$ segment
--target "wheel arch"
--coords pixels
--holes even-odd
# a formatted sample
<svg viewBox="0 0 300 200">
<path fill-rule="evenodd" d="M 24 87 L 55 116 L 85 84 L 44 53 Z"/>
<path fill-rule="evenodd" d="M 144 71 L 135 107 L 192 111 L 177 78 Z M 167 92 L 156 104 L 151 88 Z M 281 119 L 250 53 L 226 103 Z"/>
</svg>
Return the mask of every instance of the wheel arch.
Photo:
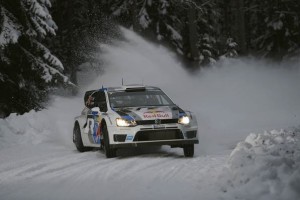
<svg viewBox="0 0 300 200">
<path fill-rule="evenodd" d="M 102 125 L 100 126 L 105 126 L 103 125 L 107 126 L 107 124 L 105 118 L 102 119 L 100 124 Z"/>
</svg>

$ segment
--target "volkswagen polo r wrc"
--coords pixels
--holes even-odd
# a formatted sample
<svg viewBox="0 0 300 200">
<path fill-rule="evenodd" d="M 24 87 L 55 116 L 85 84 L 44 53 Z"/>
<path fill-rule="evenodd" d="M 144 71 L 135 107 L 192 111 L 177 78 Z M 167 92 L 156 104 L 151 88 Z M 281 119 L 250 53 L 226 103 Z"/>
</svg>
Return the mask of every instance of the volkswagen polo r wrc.
<svg viewBox="0 0 300 200">
<path fill-rule="evenodd" d="M 172 101 L 162 90 L 156 87 L 137 85 L 129 85 L 118 87 L 102 88 L 98 90 L 86 91 L 84 98 L 85 106 L 81 113 L 81 115 L 75 118 L 73 133 L 73 141 L 78 151 L 82 152 L 92 148 L 98 147 L 103 148 L 107 158 L 116 157 L 116 153 L 117 149 L 142 146 L 147 145 L 168 145 L 172 147 L 182 147 L 185 157 L 193 157 L 194 153 L 194 144 L 199 144 L 197 133 L 197 123 L 196 116 L 191 112 L 183 110 L 175 104 Z"/>
</svg>

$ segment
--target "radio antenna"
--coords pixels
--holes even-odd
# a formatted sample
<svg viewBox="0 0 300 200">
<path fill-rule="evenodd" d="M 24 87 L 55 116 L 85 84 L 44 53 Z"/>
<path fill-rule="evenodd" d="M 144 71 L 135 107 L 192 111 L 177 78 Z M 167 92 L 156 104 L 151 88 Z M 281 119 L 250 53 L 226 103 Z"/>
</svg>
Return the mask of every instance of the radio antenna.
<svg viewBox="0 0 300 200">
<path fill-rule="evenodd" d="M 124 85 L 123 82 L 123 77 L 122 80 L 122 87 Z"/>
</svg>

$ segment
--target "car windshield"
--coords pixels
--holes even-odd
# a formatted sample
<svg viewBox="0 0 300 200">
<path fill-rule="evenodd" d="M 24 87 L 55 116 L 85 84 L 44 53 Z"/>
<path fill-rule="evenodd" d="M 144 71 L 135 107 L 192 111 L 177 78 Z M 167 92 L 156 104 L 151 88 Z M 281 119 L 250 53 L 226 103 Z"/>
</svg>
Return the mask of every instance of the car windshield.
<svg viewBox="0 0 300 200">
<path fill-rule="evenodd" d="M 158 106 L 165 106 L 174 105 L 174 104 L 168 96 L 161 91 L 159 90 L 152 91 L 146 90 L 142 91 L 129 91 L 131 92 L 124 91 L 120 91 L 108 92 L 108 93 L 110 104 L 112 108 L 133 107 L 137 107 Z"/>
</svg>

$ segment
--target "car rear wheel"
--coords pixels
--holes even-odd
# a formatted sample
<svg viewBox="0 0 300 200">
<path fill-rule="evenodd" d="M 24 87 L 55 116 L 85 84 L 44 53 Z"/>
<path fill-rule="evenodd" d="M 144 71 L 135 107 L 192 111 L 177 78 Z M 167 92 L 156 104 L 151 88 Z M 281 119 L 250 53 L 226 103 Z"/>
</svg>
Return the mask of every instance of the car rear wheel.
<svg viewBox="0 0 300 200">
<path fill-rule="evenodd" d="M 87 150 L 86 149 L 83 144 L 81 136 L 80 128 L 78 124 L 76 123 L 73 130 L 73 141 L 76 147 L 79 152 L 83 152 Z"/>
<path fill-rule="evenodd" d="M 108 131 L 106 125 L 104 125 L 103 128 L 103 133 L 104 147 L 104 151 L 107 158 L 111 158 L 116 157 L 116 149 L 110 148 L 109 139 Z"/>
<path fill-rule="evenodd" d="M 185 145 L 183 148 L 185 158 L 186 157 L 193 157 L 194 155 L 194 144 L 188 144 L 190 145 Z"/>
</svg>

